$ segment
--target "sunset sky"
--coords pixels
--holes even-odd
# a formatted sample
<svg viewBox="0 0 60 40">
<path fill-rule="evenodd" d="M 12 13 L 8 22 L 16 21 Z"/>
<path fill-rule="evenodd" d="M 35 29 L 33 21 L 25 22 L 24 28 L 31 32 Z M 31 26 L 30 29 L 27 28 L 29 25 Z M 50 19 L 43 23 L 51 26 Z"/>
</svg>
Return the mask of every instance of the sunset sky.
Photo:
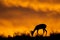
<svg viewBox="0 0 60 40">
<path fill-rule="evenodd" d="M 0 36 L 2 34 L 6 35 L 4 36 L 11 35 L 12 36 L 15 32 L 26 33 L 30 33 L 30 31 L 34 29 L 37 24 L 39 24 L 43 23 L 47 25 L 47 29 L 46 27 L 48 34 L 49 34 L 53 32 L 57 32 L 60 33 L 60 0 L 0 0 Z M 43 31 L 41 29 L 41 31 L 39 33 Z"/>
</svg>

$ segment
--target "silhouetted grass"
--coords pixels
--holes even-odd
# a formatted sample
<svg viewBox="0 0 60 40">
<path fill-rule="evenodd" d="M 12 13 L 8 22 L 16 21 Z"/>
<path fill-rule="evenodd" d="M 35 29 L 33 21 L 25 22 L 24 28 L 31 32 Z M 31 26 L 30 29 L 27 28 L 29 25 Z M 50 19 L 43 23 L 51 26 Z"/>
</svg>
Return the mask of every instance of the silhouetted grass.
<svg viewBox="0 0 60 40">
<path fill-rule="evenodd" d="M 21 34 L 20 36 L 18 35 L 13 36 L 15 37 L 8 36 L 8 38 L 6 37 L 0 36 L 0 40 L 60 40 L 60 33 L 53 33 L 51 34 L 49 35 L 51 36 L 45 36 L 45 37 L 42 35 L 37 35 L 34 37 L 33 37 L 28 34 L 29 35 Z"/>
</svg>

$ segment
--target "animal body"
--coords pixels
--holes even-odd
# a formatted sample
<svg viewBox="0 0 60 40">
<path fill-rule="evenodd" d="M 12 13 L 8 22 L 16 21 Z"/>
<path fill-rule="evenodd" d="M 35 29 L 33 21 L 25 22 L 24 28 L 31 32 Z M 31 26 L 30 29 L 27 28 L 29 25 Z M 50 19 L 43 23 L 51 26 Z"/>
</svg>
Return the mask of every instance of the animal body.
<svg viewBox="0 0 60 40">
<path fill-rule="evenodd" d="M 47 35 L 46 25 L 47 26 L 46 24 L 40 24 L 36 26 L 35 27 L 33 31 L 31 31 L 31 33 L 32 37 L 34 33 L 37 29 L 37 33 L 38 35 L 38 30 L 43 29 L 43 35 L 45 31 Z"/>
</svg>

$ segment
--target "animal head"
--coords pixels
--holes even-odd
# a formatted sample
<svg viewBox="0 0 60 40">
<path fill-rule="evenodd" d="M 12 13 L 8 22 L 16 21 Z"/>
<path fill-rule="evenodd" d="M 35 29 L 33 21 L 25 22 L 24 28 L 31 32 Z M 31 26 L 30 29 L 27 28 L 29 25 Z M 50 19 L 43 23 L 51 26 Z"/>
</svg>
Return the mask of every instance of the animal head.
<svg viewBox="0 0 60 40">
<path fill-rule="evenodd" d="M 33 36 L 34 31 L 31 31 L 31 35 Z"/>
</svg>

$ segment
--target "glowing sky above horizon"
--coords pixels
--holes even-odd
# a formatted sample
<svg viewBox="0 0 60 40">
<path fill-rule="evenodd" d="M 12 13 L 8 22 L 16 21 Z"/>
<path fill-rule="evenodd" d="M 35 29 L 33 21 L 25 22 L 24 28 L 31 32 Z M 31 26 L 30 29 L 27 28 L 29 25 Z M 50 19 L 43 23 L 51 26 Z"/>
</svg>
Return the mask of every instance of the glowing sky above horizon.
<svg viewBox="0 0 60 40">
<path fill-rule="evenodd" d="M 25 32 L 29 32 L 34 29 L 34 27 L 38 24 L 42 23 L 47 24 L 47 28 L 46 28 L 48 32 L 48 34 L 52 32 L 59 32 L 60 34 L 60 0 L 0 0 L 0 34 L 3 34 L 7 36 L 8 35 L 13 35 L 14 32 L 19 32 L 24 33 Z"/>
</svg>

